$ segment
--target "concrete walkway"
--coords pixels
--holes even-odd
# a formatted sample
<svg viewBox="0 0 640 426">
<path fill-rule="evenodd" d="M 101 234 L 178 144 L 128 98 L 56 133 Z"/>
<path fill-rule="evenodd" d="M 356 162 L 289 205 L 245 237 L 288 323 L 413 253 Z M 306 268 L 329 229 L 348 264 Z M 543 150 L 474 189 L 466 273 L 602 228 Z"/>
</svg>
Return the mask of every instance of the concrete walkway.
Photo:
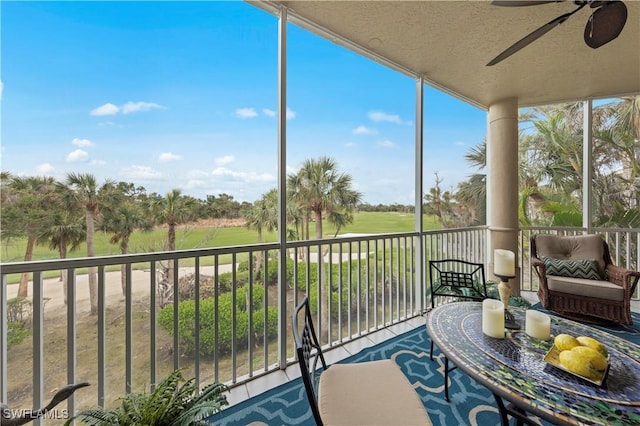
<svg viewBox="0 0 640 426">
<path fill-rule="evenodd" d="M 43 297 L 45 301 L 45 317 L 49 318 L 67 314 L 64 299 L 63 282 L 57 277 L 43 280 Z M 122 303 L 125 299 L 123 295 L 121 283 L 121 274 L 119 270 L 105 273 L 105 293 L 108 305 L 112 303 Z M 132 270 L 132 294 L 134 299 L 149 298 L 151 286 L 151 275 L 150 270 Z M 76 275 L 76 310 L 79 315 L 84 315 L 90 312 L 88 274 Z M 8 299 L 16 297 L 19 289 L 19 283 L 7 285 L 7 295 Z M 214 275 L 214 266 L 200 267 L 201 275 Z M 233 269 L 231 264 L 219 265 L 219 273 L 229 272 Z M 178 276 L 183 276 L 194 272 L 194 268 L 181 268 Z M 33 294 L 33 283 L 29 280 L 28 287 L 28 299 L 32 300 Z"/>
</svg>

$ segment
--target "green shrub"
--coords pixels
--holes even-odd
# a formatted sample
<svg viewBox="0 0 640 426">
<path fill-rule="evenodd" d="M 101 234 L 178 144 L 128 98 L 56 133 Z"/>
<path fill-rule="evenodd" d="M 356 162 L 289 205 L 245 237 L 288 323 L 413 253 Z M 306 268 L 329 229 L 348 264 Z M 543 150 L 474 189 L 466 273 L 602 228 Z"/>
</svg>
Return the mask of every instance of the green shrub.
<svg viewBox="0 0 640 426">
<path fill-rule="evenodd" d="M 219 289 L 220 293 L 230 292 L 233 287 L 233 272 L 225 272 L 218 275 Z M 236 276 L 235 287 L 239 288 L 247 284 L 249 280 L 249 272 L 245 270 L 246 271 L 237 271 Z"/>
<path fill-rule="evenodd" d="M 31 303 L 28 299 L 20 297 L 15 297 L 7 300 L 7 344 L 9 348 L 19 344 L 27 337 L 31 334 L 31 329 L 29 325 L 31 321 L 32 309 Z"/>
<path fill-rule="evenodd" d="M 271 259 L 267 262 L 262 264 L 257 279 L 263 283 L 266 266 L 266 275 L 267 273 L 266 281 L 267 285 L 276 285 L 278 281 L 278 270 L 279 266 L 277 257 Z M 290 258 L 287 258 L 286 263 L 286 273 L 285 282 L 291 282 L 293 277 L 294 260 Z"/>
<path fill-rule="evenodd" d="M 298 289 L 302 291 L 306 291 L 307 271 L 307 262 L 299 262 L 297 272 L 298 273 L 296 285 Z M 311 288 L 317 287 L 318 275 L 318 263 L 310 263 L 309 266 L 309 284 Z M 292 275 L 293 277 L 293 270 Z"/>
<path fill-rule="evenodd" d="M 226 293 L 219 296 L 218 301 L 218 353 L 227 353 L 231 351 L 233 345 L 232 334 L 232 325 L 233 309 L 232 293 Z M 181 352 L 193 354 L 195 350 L 195 301 L 187 300 L 179 303 L 178 322 L 178 328 Z M 215 353 L 215 306 L 213 298 L 200 300 L 200 355 L 211 355 Z M 236 298 L 236 332 L 235 341 L 237 346 L 246 345 L 248 338 L 248 321 L 247 298 L 248 286 L 237 289 Z M 262 286 L 254 285 L 252 293 L 252 314 L 254 337 L 261 339 L 264 335 L 264 314 L 263 303 L 265 294 Z M 173 334 L 173 306 L 168 306 L 159 311 L 158 323 L 169 332 Z M 277 325 L 278 317 L 277 308 L 269 307 L 267 312 L 268 320 L 267 337 L 273 337 L 277 335 Z"/>
<path fill-rule="evenodd" d="M 7 323 L 7 340 L 8 350 L 14 346 L 19 344 L 26 338 L 31 334 L 31 330 L 27 327 L 25 323 L 20 321 L 11 321 Z"/>
</svg>

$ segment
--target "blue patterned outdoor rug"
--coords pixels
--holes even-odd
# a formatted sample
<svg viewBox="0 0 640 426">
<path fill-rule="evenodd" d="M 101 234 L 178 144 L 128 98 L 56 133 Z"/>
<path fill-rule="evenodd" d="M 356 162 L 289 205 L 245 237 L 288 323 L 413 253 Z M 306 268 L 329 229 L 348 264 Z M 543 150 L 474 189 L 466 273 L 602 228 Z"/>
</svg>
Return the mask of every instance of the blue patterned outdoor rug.
<svg viewBox="0 0 640 426">
<path fill-rule="evenodd" d="M 501 425 L 494 397 L 486 388 L 478 384 L 458 369 L 451 372 L 449 389 L 451 402 L 445 402 L 443 381 L 444 369 L 444 358 L 436 348 L 433 361 L 429 360 L 430 339 L 424 325 L 371 347 L 345 359 L 341 363 L 359 362 L 384 359 L 393 359 L 407 376 L 416 389 L 423 402 L 434 425 L 458 426 L 463 425 L 477 425 L 486 426 Z M 260 422 L 272 426 L 315 425 L 310 409 L 302 381 L 298 378 L 224 410 L 208 420 L 218 426 L 242 426 L 254 422 Z M 598 327 L 640 345 L 640 314 L 633 313 L 634 326 Z"/>
</svg>

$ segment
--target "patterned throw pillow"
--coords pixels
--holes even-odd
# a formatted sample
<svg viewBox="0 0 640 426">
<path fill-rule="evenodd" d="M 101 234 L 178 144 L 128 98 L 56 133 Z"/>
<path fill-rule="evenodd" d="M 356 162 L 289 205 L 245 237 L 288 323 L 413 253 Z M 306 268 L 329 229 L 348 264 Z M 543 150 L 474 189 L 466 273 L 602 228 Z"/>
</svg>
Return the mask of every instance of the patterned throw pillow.
<svg viewBox="0 0 640 426">
<path fill-rule="evenodd" d="M 562 276 L 567 277 L 589 279 L 598 280 L 602 279 L 598 271 L 598 266 L 595 260 L 584 259 L 578 260 L 566 260 L 549 257 L 543 257 L 542 259 L 544 263 L 546 272 L 547 275 Z"/>
</svg>

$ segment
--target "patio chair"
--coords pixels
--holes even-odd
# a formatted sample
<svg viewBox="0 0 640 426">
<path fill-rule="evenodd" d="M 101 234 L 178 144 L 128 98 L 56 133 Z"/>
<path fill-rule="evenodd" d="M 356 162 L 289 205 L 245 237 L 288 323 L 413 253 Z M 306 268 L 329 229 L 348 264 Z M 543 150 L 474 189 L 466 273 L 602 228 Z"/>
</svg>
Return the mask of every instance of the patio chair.
<svg viewBox="0 0 640 426">
<path fill-rule="evenodd" d="M 531 264 L 539 278 L 540 283 L 538 293 L 541 304 L 546 309 L 575 320 L 592 323 L 612 323 L 632 324 L 631 309 L 631 299 L 640 277 L 640 272 L 613 265 L 608 244 L 604 239 L 597 235 L 563 236 L 548 234 L 535 234 L 530 237 Z"/>
<path fill-rule="evenodd" d="M 334 364 L 327 366 L 313 326 L 308 298 L 306 296 L 295 309 L 292 324 L 297 356 L 305 389 L 314 419 L 318 426 L 327 425 L 428 425 L 432 424 L 421 400 L 412 385 L 396 363 L 390 359 L 357 363 Z M 299 317 L 302 317 L 302 329 L 299 324 Z"/>
<path fill-rule="evenodd" d="M 438 299 L 438 304 L 455 301 L 466 300 L 481 301 L 487 298 L 487 289 L 483 264 L 454 259 L 445 259 L 441 260 L 432 260 L 429 262 L 430 270 L 430 282 L 431 308 L 433 309 L 436 305 L 436 299 Z M 448 377 L 449 373 L 457 368 L 455 365 L 449 367 L 449 360 L 445 355 L 444 376 L 445 398 L 449 402 Z M 433 355 L 434 343 L 431 339 L 430 354 L 430 360 L 433 360 Z"/>
</svg>

